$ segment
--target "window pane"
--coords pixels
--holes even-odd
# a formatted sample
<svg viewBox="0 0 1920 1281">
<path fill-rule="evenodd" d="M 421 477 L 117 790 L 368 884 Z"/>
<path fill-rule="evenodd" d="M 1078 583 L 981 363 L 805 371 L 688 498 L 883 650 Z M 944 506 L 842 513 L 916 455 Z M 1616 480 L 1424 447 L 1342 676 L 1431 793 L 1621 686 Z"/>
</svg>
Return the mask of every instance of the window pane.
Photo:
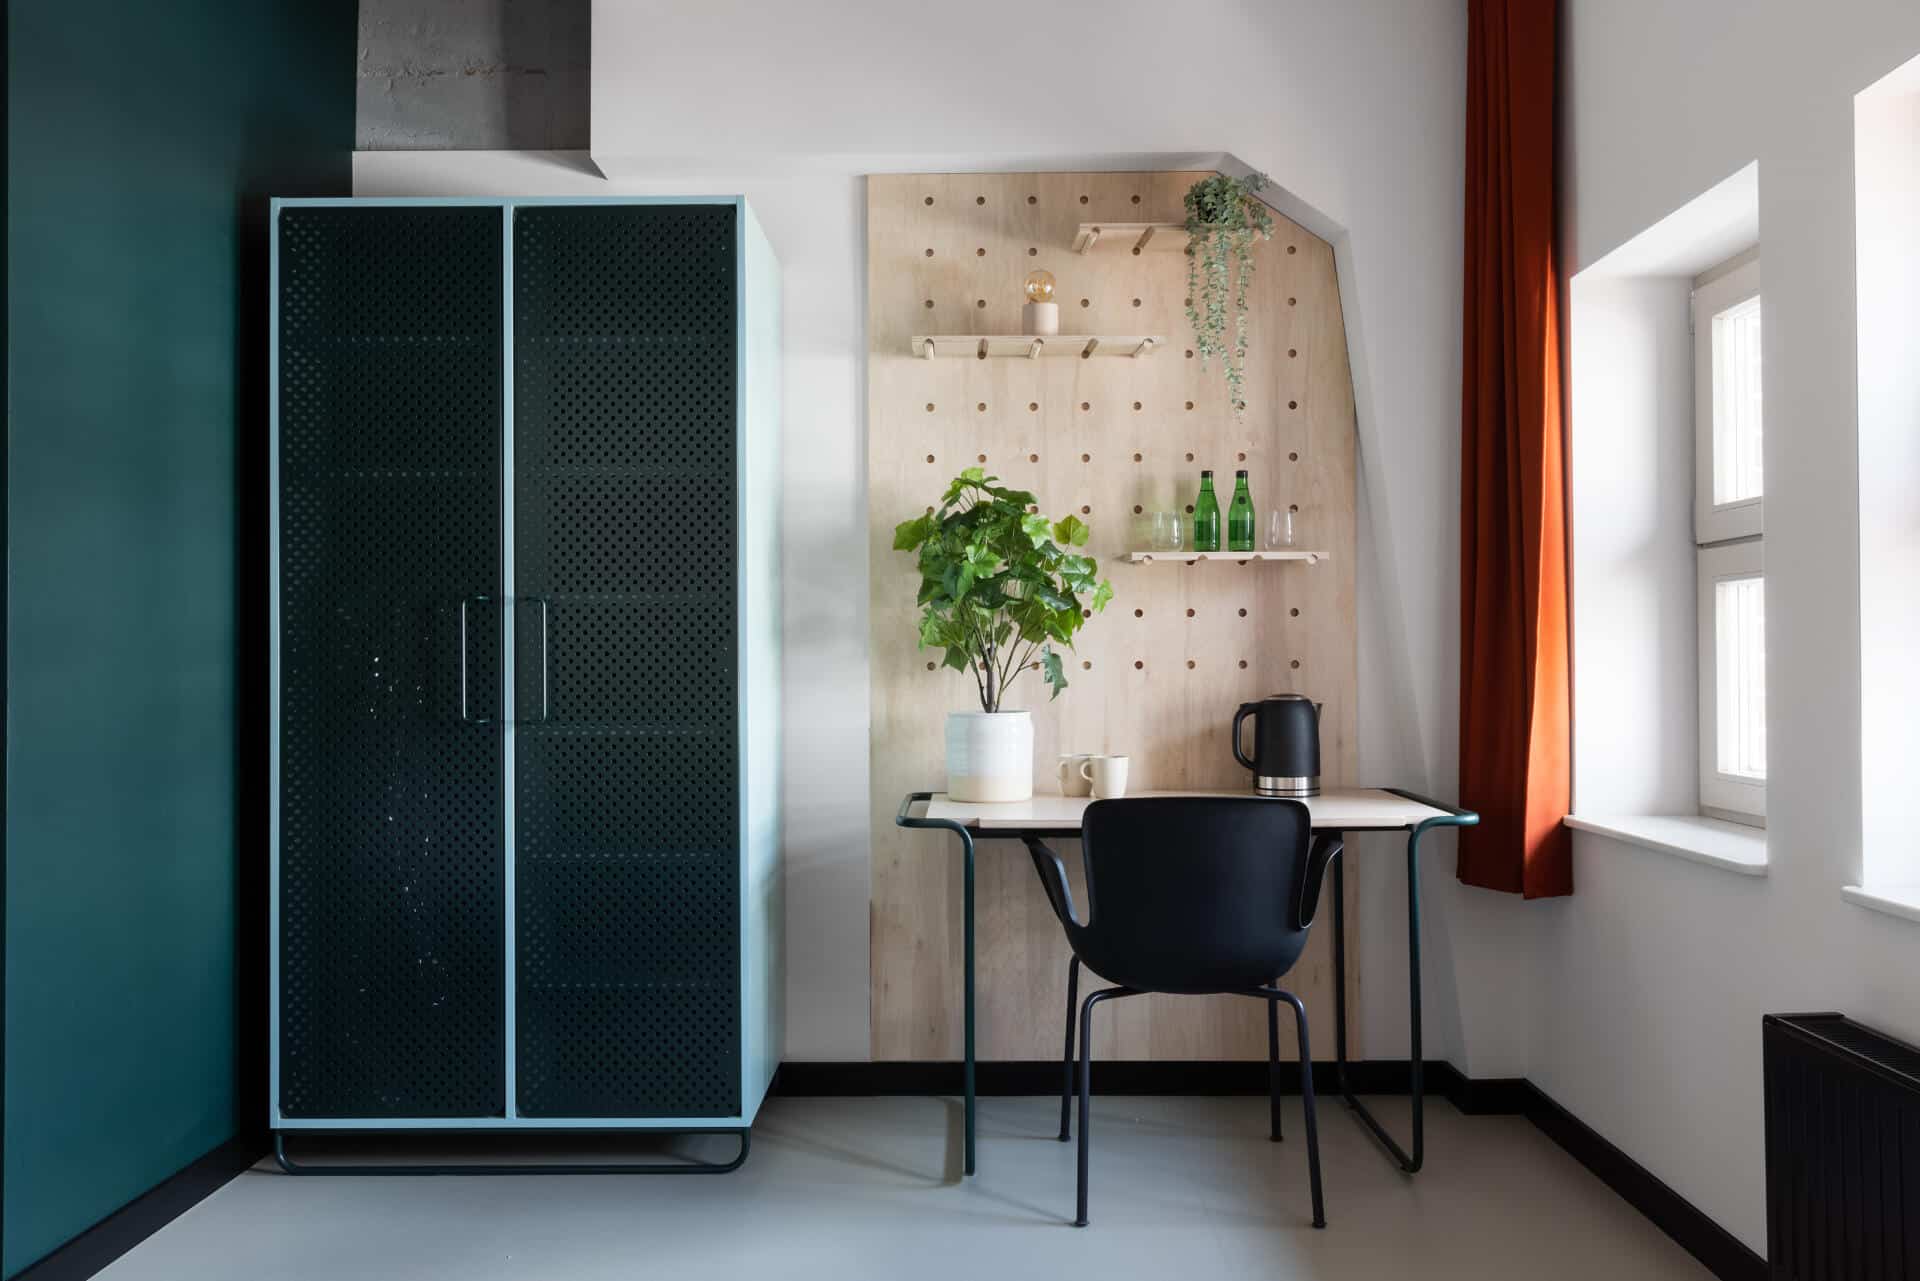
<svg viewBox="0 0 1920 1281">
<path fill-rule="evenodd" d="M 1715 583 L 1715 615 L 1717 695 L 1717 769 L 1722 774 L 1755 780 L 1766 779 L 1764 577 L 1722 579 Z"/>
<path fill-rule="evenodd" d="M 1762 497 L 1762 453 L 1761 300 L 1757 295 L 1716 314 L 1712 322 L 1713 366 L 1713 502 L 1718 505 Z"/>
</svg>

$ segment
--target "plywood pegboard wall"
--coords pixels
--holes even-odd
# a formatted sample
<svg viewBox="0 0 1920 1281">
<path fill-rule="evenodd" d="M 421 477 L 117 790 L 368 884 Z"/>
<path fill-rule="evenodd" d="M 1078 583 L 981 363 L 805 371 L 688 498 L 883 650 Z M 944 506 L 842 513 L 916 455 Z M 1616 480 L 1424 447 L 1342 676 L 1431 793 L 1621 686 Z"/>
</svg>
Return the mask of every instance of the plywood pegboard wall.
<svg viewBox="0 0 1920 1281">
<path fill-rule="evenodd" d="M 1238 703 L 1292 689 L 1322 700 L 1323 780 L 1351 783 L 1355 768 L 1355 436 L 1352 388 L 1331 246 L 1276 214 L 1274 238 L 1259 245 L 1250 304 L 1244 416 L 1234 417 L 1218 364 L 1201 369 L 1185 314 L 1186 256 L 1107 246 L 1072 252 L 1080 223 L 1181 221 L 1183 192 L 1204 173 L 879 175 L 868 180 L 872 782 L 872 1054 L 878 1060 L 956 1060 L 962 1051 L 961 886 L 957 838 L 896 828 L 892 815 L 905 792 L 944 786 L 944 723 L 949 710 L 979 710 L 972 680 L 916 650 L 915 564 L 890 546 L 894 524 L 926 509 L 963 467 L 978 465 L 1037 496 L 1049 517 L 1080 512 L 1115 600 L 1086 625 L 1067 665 L 1071 686 L 1054 702 L 1034 672 L 1012 686 L 1007 703 L 1034 711 L 1037 791 L 1057 791 L 1052 766 L 1061 751 L 1130 754 L 1133 789 L 1248 786 L 1229 749 L 1229 725 Z M 1059 1053 L 1069 951 L 1021 845 L 991 840 L 977 847 L 978 1042 L 981 1059 L 1047 1059 Z M 1236 468 L 1247 468 L 1261 529 L 1275 504 L 1295 505 L 1298 544 L 1328 553 L 1320 562 L 1125 563 L 1126 552 L 1149 548 L 1147 517 L 1158 508 L 1188 511 L 1204 467 L 1214 469 L 1223 519 Z M 1246 998 L 1154 997 L 1109 1005 L 1095 1021 L 1095 1056 L 1137 1059 L 1264 1058 L 1264 1011 Z M 909 346 L 913 334 L 1019 334 L 1025 275 L 1038 266 L 1056 276 L 1063 334 L 1165 335 L 1168 341 L 1141 358 L 921 359 Z M 1287 985 L 1305 998 L 1320 1046 L 1331 1047 L 1332 985 L 1328 930 L 1322 929 Z M 1062 848 L 1078 884 L 1077 847 Z"/>
</svg>

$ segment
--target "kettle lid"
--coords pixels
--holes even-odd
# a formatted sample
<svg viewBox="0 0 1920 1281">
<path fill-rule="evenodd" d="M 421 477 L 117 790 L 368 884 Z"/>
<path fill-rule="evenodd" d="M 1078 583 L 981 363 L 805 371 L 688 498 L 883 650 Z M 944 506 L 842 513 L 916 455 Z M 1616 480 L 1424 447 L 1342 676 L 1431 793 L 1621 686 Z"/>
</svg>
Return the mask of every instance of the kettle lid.
<svg viewBox="0 0 1920 1281">
<path fill-rule="evenodd" d="M 1269 701 L 1313 701 L 1306 695 L 1295 692 L 1279 692 L 1268 696 Z"/>
</svg>

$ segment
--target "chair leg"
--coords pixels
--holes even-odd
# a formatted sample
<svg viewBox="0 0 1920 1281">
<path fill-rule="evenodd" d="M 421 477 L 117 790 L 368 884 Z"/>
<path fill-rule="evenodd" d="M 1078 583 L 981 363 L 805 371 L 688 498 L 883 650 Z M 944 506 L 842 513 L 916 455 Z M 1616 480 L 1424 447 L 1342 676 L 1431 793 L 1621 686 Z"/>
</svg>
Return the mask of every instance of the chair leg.
<svg viewBox="0 0 1920 1281">
<path fill-rule="evenodd" d="M 1070 1138 L 1069 1122 L 1071 1101 L 1074 1091 L 1074 1025 L 1078 1006 L 1077 992 L 1080 963 L 1076 954 L 1070 961 L 1066 1011 L 1063 1062 L 1063 1086 L 1061 1098 L 1059 1142 L 1067 1142 Z"/>
<path fill-rule="evenodd" d="M 1267 1015 L 1269 1050 L 1270 1140 L 1274 1142 L 1282 1142 L 1281 1095 L 1279 1072 L 1279 1050 L 1277 998 L 1267 998 Z"/>
<path fill-rule="evenodd" d="M 1106 1000 L 1139 994 L 1134 988 L 1114 987 L 1091 993 L 1081 1006 L 1079 1058 L 1079 1126 L 1077 1158 L 1076 1228 L 1088 1225 L 1088 1167 L 1089 1145 L 1091 1016 L 1095 1006 Z"/>
<path fill-rule="evenodd" d="M 1299 1048 L 1305 1128 L 1307 1140 L 1311 1195 L 1313 1212 L 1313 1226 L 1318 1229 L 1326 1226 L 1317 1135 L 1316 1111 L 1307 1015 L 1303 1003 L 1291 993 L 1282 993 L 1295 1010 Z"/>
</svg>

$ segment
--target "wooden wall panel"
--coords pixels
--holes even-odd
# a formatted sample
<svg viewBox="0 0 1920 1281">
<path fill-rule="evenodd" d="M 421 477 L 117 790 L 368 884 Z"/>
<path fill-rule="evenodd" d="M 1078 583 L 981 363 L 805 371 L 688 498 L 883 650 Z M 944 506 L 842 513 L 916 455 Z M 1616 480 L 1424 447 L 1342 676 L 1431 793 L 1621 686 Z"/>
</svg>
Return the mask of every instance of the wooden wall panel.
<svg viewBox="0 0 1920 1281">
<path fill-rule="evenodd" d="M 869 179 L 869 449 L 872 663 L 872 1054 L 877 1060 L 957 1059 L 962 1047 L 960 879 L 957 839 L 896 828 L 891 819 L 904 792 L 944 786 L 944 716 L 977 705 L 972 681 L 915 649 L 914 563 L 890 547 L 892 526 L 934 503 L 952 475 L 973 464 L 1037 494 L 1049 517 L 1085 510 L 1095 554 L 1116 589 L 1113 604 L 1089 622 L 1068 665 L 1071 687 L 1054 702 L 1033 672 L 1015 684 L 1007 703 L 1034 711 L 1037 791 L 1054 791 L 1054 757 L 1065 751 L 1129 753 L 1133 789 L 1248 786 L 1229 749 L 1228 727 L 1237 704 L 1273 691 L 1298 690 L 1323 701 L 1323 776 L 1330 785 L 1355 782 L 1355 438 L 1352 390 L 1331 246 L 1283 218 L 1257 252 L 1243 418 L 1234 418 L 1218 365 L 1202 370 L 1184 313 L 1187 259 L 1179 252 L 1071 251 L 1079 222 L 1182 220 L 1182 194 L 1202 173 L 891 175 Z M 992 841 L 978 845 L 979 1051 L 983 1059 L 1044 1059 L 1059 1054 L 1068 950 L 1020 844 Z M 1298 542 L 1331 554 L 1321 563 L 1126 564 L 1124 553 L 1148 547 L 1147 513 L 1191 504 L 1202 467 L 1214 468 L 1224 518 L 1235 468 L 1246 467 L 1261 526 L 1275 504 L 1297 504 Z M 1243 998 L 1153 997 L 1109 1005 L 1096 1021 L 1095 1054 L 1113 1059 L 1263 1058 L 1264 1012 Z M 920 359 L 909 352 L 912 334 L 1018 334 L 1024 277 L 1035 266 L 1056 275 L 1063 333 L 1164 334 L 1170 342 L 1146 358 Z M 1322 1057 L 1331 1053 L 1331 960 L 1324 926 L 1288 984 L 1306 999 Z"/>
</svg>

